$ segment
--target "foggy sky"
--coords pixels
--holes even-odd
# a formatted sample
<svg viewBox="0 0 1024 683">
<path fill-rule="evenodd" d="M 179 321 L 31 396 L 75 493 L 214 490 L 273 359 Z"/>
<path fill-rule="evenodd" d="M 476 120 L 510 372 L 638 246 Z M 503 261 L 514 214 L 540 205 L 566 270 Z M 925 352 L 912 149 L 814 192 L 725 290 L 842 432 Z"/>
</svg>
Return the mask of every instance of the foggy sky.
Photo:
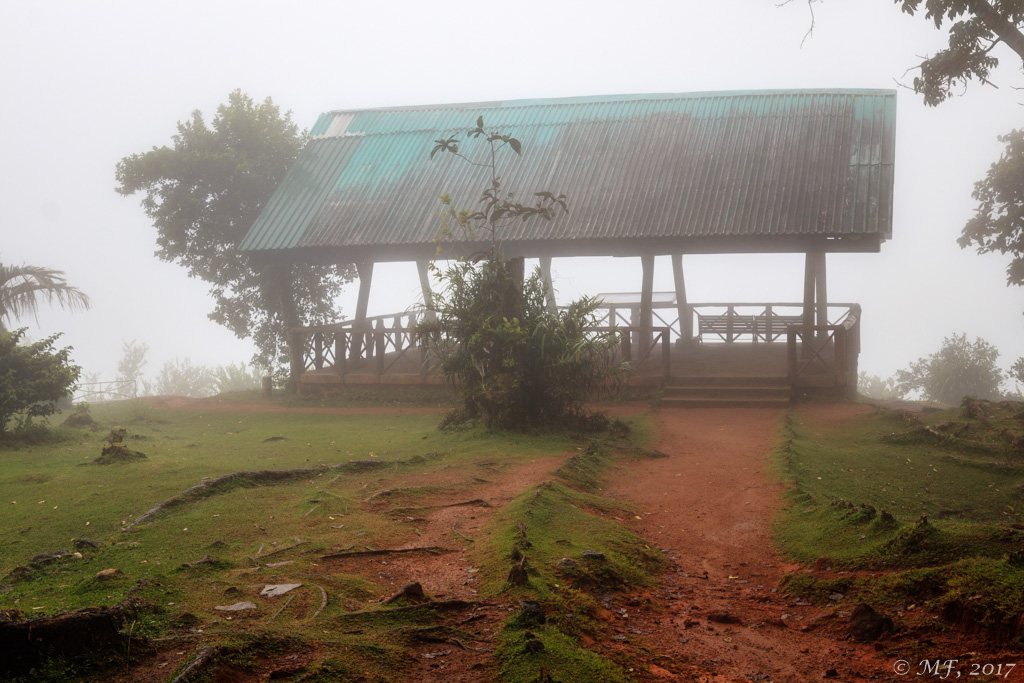
<svg viewBox="0 0 1024 683">
<path fill-rule="evenodd" d="M 34 339 L 60 331 L 84 370 L 113 380 L 122 341 L 136 339 L 152 347 L 144 373 L 151 378 L 163 362 L 178 357 L 212 365 L 249 360 L 253 348 L 205 318 L 212 306 L 205 283 L 189 279 L 183 268 L 154 258 L 156 233 L 134 198 L 115 194 L 114 166 L 121 157 L 169 143 L 177 122 L 199 108 L 208 118 L 236 87 L 260 101 L 269 95 L 305 129 L 325 110 L 421 104 L 587 95 L 785 88 L 891 88 L 913 79 L 906 70 L 943 45 L 943 36 L 922 18 L 905 17 L 890 0 L 817 3 L 815 33 L 801 46 L 811 18 L 802 0 L 777 8 L 774 0 L 586 2 L 260 2 L 57 2 L 0 4 L 0 155 L 0 260 L 59 268 L 94 300 L 93 311 L 72 314 L 44 307 L 38 321 L 23 320 Z M 931 110 L 906 88 L 898 95 L 894 235 L 879 254 L 829 255 L 829 299 L 861 303 L 865 312 L 861 369 L 884 376 L 939 348 L 942 337 L 963 331 L 999 347 L 1003 368 L 1024 354 L 1024 291 L 1005 287 L 1006 257 L 961 251 L 955 241 L 974 206 L 969 193 L 1003 148 L 995 137 L 1019 125 L 1021 95 L 1010 87 L 1024 84 L 1008 50 L 995 89 L 973 84 L 963 97 Z M 803 256 L 686 256 L 687 293 L 691 301 L 800 301 L 802 293 Z M 640 291 L 640 259 L 554 260 L 559 299 L 605 291 Z M 419 296 L 414 265 L 378 265 L 369 313 L 402 311 Z M 654 288 L 672 290 L 671 267 L 659 258 Z M 355 286 L 342 300 L 345 314 L 354 314 Z"/>
</svg>

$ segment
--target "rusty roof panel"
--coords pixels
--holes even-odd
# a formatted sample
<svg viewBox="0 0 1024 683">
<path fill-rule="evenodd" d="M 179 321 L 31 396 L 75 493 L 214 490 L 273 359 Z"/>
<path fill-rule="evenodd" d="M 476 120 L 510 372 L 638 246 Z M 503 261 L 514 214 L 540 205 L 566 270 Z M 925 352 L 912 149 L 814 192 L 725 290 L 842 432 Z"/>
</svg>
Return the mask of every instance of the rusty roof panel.
<svg viewBox="0 0 1024 683">
<path fill-rule="evenodd" d="M 411 247 L 431 248 L 440 231 L 438 195 L 448 193 L 456 205 L 469 209 L 487 183 L 486 171 L 448 154 L 428 158 L 436 139 L 471 128 L 481 115 L 487 129 L 513 135 L 522 141 L 524 155 L 502 154 L 497 165 L 503 188 L 525 202 L 538 190 L 566 193 L 571 211 L 551 221 L 535 220 L 509 226 L 502 239 L 505 244 L 590 240 L 658 240 L 681 251 L 705 238 L 736 240 L 776 236 L 843 239 L 858 236 L 891 237 L 896 92 L 887 90 L 815 90 L 611 96 L 332 112 L 321 116 L 312 130 L 310 142 L 241 245 L 248 250 L 384 248 Z M 484 143 L 463 140 L 462 151 L 471 156 L 484 152 Z"/>
</svg>

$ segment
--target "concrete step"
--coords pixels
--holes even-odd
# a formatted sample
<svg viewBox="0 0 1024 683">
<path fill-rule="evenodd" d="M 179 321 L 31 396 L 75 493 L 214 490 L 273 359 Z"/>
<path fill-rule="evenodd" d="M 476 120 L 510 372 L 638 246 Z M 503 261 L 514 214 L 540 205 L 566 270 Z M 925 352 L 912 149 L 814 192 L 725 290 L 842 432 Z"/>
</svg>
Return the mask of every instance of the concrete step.
<svg viewBox="0 0 1024 683">
<path fill-rule="evenodd" d="M 790 404 L 791 388 L 788 377 L 782 376 L 690 376 L 672 377 L 663 388 L 662 405 L 668 407 L 770 407 L 785 408 Z"/>
<path fill-rule="evenodd" d="M 790 387 L 790 382 L 788 376 L 744 376 L 722 375 L 687 375 L 683 376 L 671 376 L 665 386 L 684 387 L 727 386 L 757 386 Z"/>
<path fill-rule="evenodd" d="M 791 391 L 789 386 L 682 386 L 666 385 L 661 395 L 665 398 L 736 398 L 767 399 L 780 398 L 788 401 Z"/>
<path fill-rule="evenodd" d="M 790 406 L 789 397 L 783 398 L 691 398 L 665 397 L 661 399 L 661 406 L 667 408 L 696 408 L 731 407 L 779 408 L 784 409 Z"/>
</svg>

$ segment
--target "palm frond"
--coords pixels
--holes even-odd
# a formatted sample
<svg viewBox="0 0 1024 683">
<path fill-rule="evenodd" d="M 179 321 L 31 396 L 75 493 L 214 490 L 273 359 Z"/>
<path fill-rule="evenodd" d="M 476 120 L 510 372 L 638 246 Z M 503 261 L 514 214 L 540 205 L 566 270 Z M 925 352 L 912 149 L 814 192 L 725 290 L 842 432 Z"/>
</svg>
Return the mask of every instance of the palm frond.
<svg viewBox="0 0 1024 683">
<path fill-rule="evenodd" d="M 92 305 L 87 295 L 77 288 L 67 284 L 63 271 L 31 265 L 11 266 L 0 263 L 0 330 L 6 323 L 31 314 L 38 321 L 38 309 L 42 299 L 51 305 L 55 303 L 61 307 L 70 310 L 86 310 Z"/>
</svg>

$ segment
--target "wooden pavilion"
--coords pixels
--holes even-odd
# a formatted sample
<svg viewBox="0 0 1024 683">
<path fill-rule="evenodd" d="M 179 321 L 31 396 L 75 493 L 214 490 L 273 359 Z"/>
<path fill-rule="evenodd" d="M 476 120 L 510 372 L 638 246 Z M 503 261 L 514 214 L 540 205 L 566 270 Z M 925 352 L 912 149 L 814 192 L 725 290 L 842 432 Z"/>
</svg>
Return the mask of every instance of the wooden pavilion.
<svg viewBox="0 0 1024 683">
<path fill-rule="evenodd" d="M 571 211 L 552 220 L 517 223 L 500 240 L 506 258 L 537 258 L 549 282 L 552 257 L 629 256 L 642 260 L 642 279 L 636 297 L 606 297 L 606 321 L 627 333 L 622 352 L 638 361 L 649 359 L 636 381 L 690 376 L 702 353 L 707 374 L 729 375 L 747 359 L 765 357 L 751 365 L 766 377 L 782 376 L 787 394 L 791 386 L 826 386 L 855 390 L 860 311 L 856 305 L 841 305 L 840 316 L 829 316 L 825 255 L 836 252 L 875 252 L 891 237 L 896 95 L 892 90 L 782 90 L 562 98 L 328 112 L 319 118 L 302 153 L 240 246 L 258 258 L 358 266 L 360 285 L 355 319 L 338 325 L 300 330 L 307 343 L 307 372 L 302 382 L 436 381 L 422 371 L 411 329 L 415 311 L 369 319 L 366 313 L 375 262 L 415 261 L 419 268 L 425 304 L 431 300 L 426 264 L 437 256 L 439 196 L 446 192 L 456 206 L 471 207 L 487 182 L 480 170 L 449 155 L 429 156 L 435 140 L 472 128 L 480 116 L 488 128 L 520 139 L 525 153 L 500 162 L 501 187 L 526 197 L 541 189 L 568 196 Z M 803 300 L 787 304 L 694 303 L 687 300 L 683 262 L 684 254 L 795 253 L 805 254 Z M 675 291 L 654 293 L 654 258 L 671 255 Z M 486 246 L 481 243 L 462 243 L 467 253 Z"/>
</svg>

